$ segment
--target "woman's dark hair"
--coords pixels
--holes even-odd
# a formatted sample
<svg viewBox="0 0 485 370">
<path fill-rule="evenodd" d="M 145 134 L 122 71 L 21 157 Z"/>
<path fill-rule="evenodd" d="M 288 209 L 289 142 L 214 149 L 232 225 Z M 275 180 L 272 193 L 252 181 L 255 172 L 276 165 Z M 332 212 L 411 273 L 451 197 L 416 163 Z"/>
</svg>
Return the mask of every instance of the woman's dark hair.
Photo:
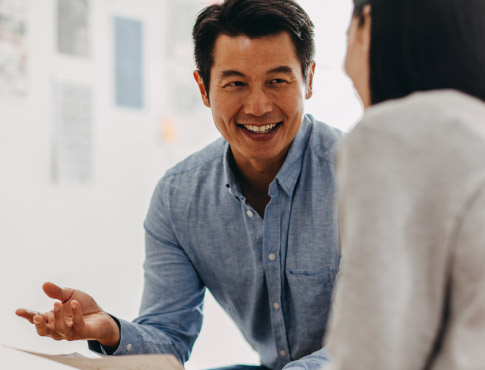
<svg viewBox="0 0 485 370">
<path fill-rule="evenodd" d="M 194 55 L 196 64 L 207 91 L 209 91 L 210 73 L 213 63 L 213 51 L 216 39 L 222 34 L 232 36 L 244 35 L 252 38 L 256 38 L 273 35 L 286 31 L 291 37 L 295 48 L 296 54 L 301 64 L 304 79 L 307 79 L 308 70 L 313 60 L 315 51 L 314 40 L 314 25 L 305 11 L 294 0 L 226 0 L 221 3 L 208 6 L 200 12 L 193 29 Z"/>
<path fill-rule="evenodd" d="M 372 105 L 390 99 L 404 97 L 414 92 L 438 89 L 456 89 L 485 101 L 485 0 L 355 0 L 354 16 L 362 17 L 362 9 L 366 4 L 370 4 L 372 13 L 370 59 L 370 84 Z"/>
<path fill-rule="evenodd" d="M 366 5 L 370 5 L 371 1 L 369 0 L 356 0 L 352 1 L 354 2 L 353 16 L 359 18 L 362 24 L 364 20 L 363 14 L 363 10 Z"/>
</svg>

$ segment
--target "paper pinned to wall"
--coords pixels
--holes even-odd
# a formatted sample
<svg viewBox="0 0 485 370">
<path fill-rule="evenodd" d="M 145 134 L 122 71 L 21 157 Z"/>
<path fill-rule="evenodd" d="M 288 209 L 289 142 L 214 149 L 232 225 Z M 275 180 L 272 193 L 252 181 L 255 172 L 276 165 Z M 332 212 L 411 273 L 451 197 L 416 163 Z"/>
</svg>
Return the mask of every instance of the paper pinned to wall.
<svg viewBox="0 0 485 370">
<path fill-rule="evenodd" d="M 57 0 L 57 30 L 58 52 L 78 56 L 85 57 L 89 56 L 89 0 Z"/>
<path fill-rule="evenodd" d="M 195 69 L 193 58 L 192 28 L 202 7 L 200 0 L 181 1 L 177 0 L 171 0 L 167 2 L 167 10 L 165 16 L 164 23 L 165 27 L 164 32 L 165 37 L 164 44 L 164 81 L 163 85 L 167 93 L 167 106 L 170 107 L 170 113 L 175 116 L 196 116 L 197 110 L 201 105 L 199 92 L 194 81 L 191 71 Z"/>
<path fill-rule="evenodd" d="M 24 96 L 27 92 L 27 64 L 28 60 L 27 43 L 27 19 L 29 0 L 0 0 L 0 99 Z"/>
<path fill-rule="evenodd" d="M 53 146 L 52 150 L 53 156 L 52 177 L 55 182 L 69 182 L 86 183 L 91 179 L 92 173 L 93 149 L 93 94 L 91 88 L 68 83 L 53 82 L 53 88 L 54 118 Z"/>
<path fill-rule="evenodd" d="M 142 109 L 144 105 L 144 100 L 143 91 L 144 87 L 143 80 L 143 26 L 141 22 L 137 20 L 119 17 L 114 17 L 114 24 L 115 48 L 115 81 L 116 103 L 118 106 L 131 108 Z"/>
<path fill-rule="evenodd" d="M 86 370 L 158 370 L 162 369 L 167 370 L 183 370 L 184 368 L 174 356 L 169 354 L 151 355 L 137 355 L 115 356 L 104 356 L 101 358 L 91 358 L 75 353 L 64 355 L 51 355 L 5 346 L 8 348 L 36 356 L 60 363 L 77 369 Z"/>
</svg>

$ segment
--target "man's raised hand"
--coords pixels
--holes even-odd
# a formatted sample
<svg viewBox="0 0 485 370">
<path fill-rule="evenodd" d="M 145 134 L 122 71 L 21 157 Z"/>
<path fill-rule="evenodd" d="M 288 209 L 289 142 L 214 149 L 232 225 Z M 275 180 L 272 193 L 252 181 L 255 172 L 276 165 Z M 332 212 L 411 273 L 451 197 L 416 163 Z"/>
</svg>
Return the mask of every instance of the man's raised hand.
<svg viewBox="0 0 485 370">
<path fill-rule="evenodd" d="M 47 296 L 57 300 L 52 311 L 41 313 L 22 308 L 16 310 L 17 315 L 24 318 L 34 325 L 38 334 L 42 336 L 50 337 L 56 340 L 98 340 L 103 346 L 111 348 L 117 347 L 120 339 L 120 335 L 119 328 L 114 319 L 102 310 L 91 296 L 81 291 L 68 288 L 62 288 L 52 283 L 47 282 L 43 284 L 43 289 Z"/>
</svg>

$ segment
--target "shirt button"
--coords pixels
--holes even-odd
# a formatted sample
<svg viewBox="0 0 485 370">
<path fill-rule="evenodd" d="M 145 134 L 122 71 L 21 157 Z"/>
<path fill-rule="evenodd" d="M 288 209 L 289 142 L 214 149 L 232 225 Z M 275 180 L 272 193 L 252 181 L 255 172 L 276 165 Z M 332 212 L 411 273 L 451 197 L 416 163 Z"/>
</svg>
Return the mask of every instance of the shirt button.
<svg viewBox="0 0 485 370">
<path fill-rule="evenodd" d="M 129 352 L 130 352 L 132 348 L 132 344 L 128 344 L 126 347 L 126 351 Z"/>
<path fill-rule="evenodd" d="M 281 350 L 279 353 L 281 357 L 286 357 L 287 356 L 287 352 L 285 350 Z"/>
<path fill-rule="evenodd" d="M 279 310 L 280 308 L 280 307 L 279 303 L 275 302 L 274 304 L 273 302 L 273 307 L 275 310 Z"/>
<path fill-rule="evenodd" d="M 233 193 L 231 189 L 229 188 L 227 189 L 229 194 L 232 195 L 233 195 Z"/>
<path fill-rule="evenodd" d="M 272 253 L 270 254 L 269 254 L 268 258 L 270 261 L 274 261 L 276 259 L 276 255 Z"/>
<path fill-rule="evenodd" d="M 254 214 L 253 213 L 251 210 L 247 210 L 247 212 L 246 212 L 249 217 L 252 218 Z"/>
</svg>

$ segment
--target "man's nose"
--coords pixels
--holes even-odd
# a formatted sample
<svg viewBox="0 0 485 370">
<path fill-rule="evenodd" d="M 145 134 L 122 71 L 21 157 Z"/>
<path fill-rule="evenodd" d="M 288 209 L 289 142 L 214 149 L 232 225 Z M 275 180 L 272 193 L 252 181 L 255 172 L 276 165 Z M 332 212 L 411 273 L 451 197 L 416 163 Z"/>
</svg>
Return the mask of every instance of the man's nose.
<svg viewBox="0 0 485 370">
<path fill-rule="evenodd" d="M 273 108 L 272 102 L 270 98 L 264 90 L 264 88 L 250 88 L 245 102 L 244 109 L 244 113 L 247 114 L 257 116 L 262 116 L 267 113 L 271 112 Z"/>
</svg>

